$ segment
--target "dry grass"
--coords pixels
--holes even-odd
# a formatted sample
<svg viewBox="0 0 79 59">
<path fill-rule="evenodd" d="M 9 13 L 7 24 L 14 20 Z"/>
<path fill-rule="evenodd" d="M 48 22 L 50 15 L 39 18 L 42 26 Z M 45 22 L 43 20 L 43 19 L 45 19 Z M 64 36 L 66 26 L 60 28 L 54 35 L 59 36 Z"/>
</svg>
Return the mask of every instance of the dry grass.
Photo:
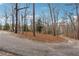
<svg viewBox="0 0 79 59">
<path fill-rule="evenodd" d="M 63 35 L 73 39 L 77 39 L 77 33 L 72 33 L 74 32 L 70 33 L 66 33 Z"/>
<path fill-rule="evenodd" d="M 26 32 L 22 33 L 18 33 L 21 34 L 22 37 L 28 38 L 34 40 L 45 42 L 61 42 L 66 41 L 64 39 L 58 36 L 55 36 L 47 34 L 42 34 L 36 33 L 36 36 L 34 37 L 32 32 Z"/>
</svg>

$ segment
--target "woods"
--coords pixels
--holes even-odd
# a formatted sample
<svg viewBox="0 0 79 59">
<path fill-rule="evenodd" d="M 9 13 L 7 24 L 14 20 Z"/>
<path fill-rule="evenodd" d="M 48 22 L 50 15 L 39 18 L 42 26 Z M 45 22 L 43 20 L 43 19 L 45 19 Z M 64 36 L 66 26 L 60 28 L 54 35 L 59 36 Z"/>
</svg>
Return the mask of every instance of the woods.
<svg viewBox="0 0 79 59">
<path fill-rule="evenodd" d="M 37 35 L 37 33 L 42 34 L 46 35 L 44 34 L 46 34 L 54 36 L 58 36 L 62 35 L 75 39 L 79 39 L 79 25 L 78 27 L 79 23 L 79 19 L 78 14 L 79 16 L 79 9 L 78 11 L 79 7 L 79 4 L 55 4 L 51 3 L 50 5 L 50 3 L 43 5 L 45 6 L 47 11 L 43 10 L 40 11 L 40 8 L 39 11 L 37 11 L 38 7 L 37 8 L 37 4 L 33 3 L 34 4 L 27 4 L 29 3 L 22 4 L 17 3 L 13 4 L 9 4 L 12 5 L 9 7 L 11 7 L 9 11 L 10 11 L 10 13 L 9 15 L 7 10 L 4 11 L 4 17 L 3 15 L 1 16 L 5 18 L 4 22 L 5 22 L 3 26 L 1 22 L 0 25 L 0 30 L 4 30 L 11 31 L 17 33 L 23 33 L 32 32 L 34 37 L 38 36 Z M 68 8 L 70 7 L 70 10 L 64 9 L 59 7 L 59 8 L 56 6 L 61 5 Z M 40 6 L 43 4 L 39 4 Z M 38 12 L 38 16 L 37 14 Z"/>
<path fill-rule="evenodd" d="M 69 56 L 74 55 L 78 56 L 79 54 L 79 4 L 77 3 L 7 3 L 5 4 L 1 4 L 0 7 L 0 49 L 1 49 L 0 51 L 2 51 L 6 53 L 9 53 L 6 51 L 10 51 L 9 54 L 16 55 L 22 55 L 22 56 L 26 55 L 26 56 L 32 55 L 36 56 L 34 55 L 42 56 L 40 55 L 49 56 L 57 55 L 59 56 L 64 55 L 62 56 L 67 55 Z"/>
</svg>

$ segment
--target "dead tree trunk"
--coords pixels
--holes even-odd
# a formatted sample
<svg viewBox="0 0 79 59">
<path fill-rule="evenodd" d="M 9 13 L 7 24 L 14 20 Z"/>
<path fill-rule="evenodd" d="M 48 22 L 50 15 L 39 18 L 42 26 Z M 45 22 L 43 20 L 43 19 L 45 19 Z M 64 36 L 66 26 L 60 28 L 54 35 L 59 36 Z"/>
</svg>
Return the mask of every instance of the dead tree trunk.
<svg viewBox="0 0 79 59">
<path fill-rule="evenodd" d="M 18 25 L 18 4 L 17 2 L 15 6 L 16 14 L 16 24 L 15 29 L 15 33 L 17 33 Z"/>
<path fill-rule="evenodd" d="M 21 14 L 21 31 L 23 34 L 23 22 L 24 22 L 23 18 L 23 14 Z"/>
<path fill-rule="evenodd" d="M 56 9 L 52 8 L 53 10 L 53 16 L 54 20 L 53 25 L 53 31 L 55 37 L 56 35 L 56 21 L 55 10 Z"/>
<path fill-rule="evenodd" d="M 5 11 L 5 17 L 4 15 L 5 19 L 5 25 L 7 25 L 8 15 L 6 9 Z M 7 30 L 7 26 L 5 26 L 5 30 Z"/>
<path fill-rule="evenodd" d="M 35 34 L 35 3 L 33 3 L 33 36 L 37 36 Z"/>
<path fill-rule="evenodd" d="M 55 20 L 55 14 L 54 16 L 54 20 L 53 18 L 51 5 L 49 4 L 48 3 L 50 14 L 52 22 L 52 31 L 54 36 L 56 36 L 55 29 L 55 22 L 54 24 Z M 53 8 L 53 12 L 54 14 L 54 10 Z"/>
<path fill-rule="evenodd" d="M 26 11 L 27 13 L 27 8 L 25 9 L 24 20 L 24 31 L 28 31 L 27 19 L 27 15 Z M 27 7 L 27 3 L 26 6 L 24 7 Z"/>
<path fill-rule="evenodd" d="M 78 25 L 77 32 L 77 38 L 79 41 L 79 17 L 78 8 L 78 4 L 76 4 L 76 9 L 77 21 L 78 23 L 77 27 Z"/>
<path fill-rule="evenodd" d="M 12 31 L 14 31 L 14 9 L 12 5 Z"/>
<path fill-rule="evenodd" d="M 52 22 L 52 33 L 53 31 L 53 18 L 52 15 L 53 17 L 52 12 L 51 5 L 49 4 L 48 4 L 50 15 Z"/>
</svg>

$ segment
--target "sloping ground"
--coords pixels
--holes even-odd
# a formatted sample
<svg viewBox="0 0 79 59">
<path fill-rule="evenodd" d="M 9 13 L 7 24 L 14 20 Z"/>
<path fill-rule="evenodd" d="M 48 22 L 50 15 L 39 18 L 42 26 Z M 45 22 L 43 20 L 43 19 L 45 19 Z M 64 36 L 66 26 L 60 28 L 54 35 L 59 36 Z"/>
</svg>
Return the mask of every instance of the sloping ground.
<svg viewBox="0 0 79 59">
<path fill-rule="evenodd" d="M 32 32 L 25 32 L 23 33 L 19 33 L 21 36 L 31 39 L 44 42 L 62 42 L 66 40 L 58 36 L 55 36 L 47 34 L 42 34 L 36 33 L 36 36 L 34 37 Z"/>
<path fill-rule="evenodd" d="M 72 38 L 77 39 L 77 31 L 76 33 L 74 32 L 70 33 L 67 33 L 63 34 L 64 36 L 74 39 Z"/>
<path fill-rule="evenodd" d="M 0 31 L 0 49 L 2 49 L 10 52 L 15 53 L 19 55 L 28 56 L 79 56 L 79 40 L 72 40 L 68 38 L 64 37 L 63 38 L 67 40 L 67 41 L 56 43 L 52 43 L 42 42 L 31 40 L 24 38 L 22 38 L 18 36 L 13 34 L 14 33 L 4 31 Z"/>
</svg>

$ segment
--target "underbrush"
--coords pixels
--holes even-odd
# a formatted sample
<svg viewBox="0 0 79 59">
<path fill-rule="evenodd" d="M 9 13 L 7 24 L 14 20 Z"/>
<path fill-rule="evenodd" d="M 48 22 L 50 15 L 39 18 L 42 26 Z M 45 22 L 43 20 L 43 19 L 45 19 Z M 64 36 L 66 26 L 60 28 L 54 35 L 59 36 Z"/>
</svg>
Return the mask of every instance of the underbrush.
<svg viewBox="0 0 79 59">
<path fill-rule="evenodd" d="M 23 33 L 19 33 L 19 35 L 21 35 L 23 37 L 28 38 L 34 40 L 45 42 L 62 42 L 66 40 L 62 38 L 62 37 L 50 35 L 48 34 L 36 33 L 36 36 L 34 37 L 32 32 L 25 32 Z"/>
</svg>

